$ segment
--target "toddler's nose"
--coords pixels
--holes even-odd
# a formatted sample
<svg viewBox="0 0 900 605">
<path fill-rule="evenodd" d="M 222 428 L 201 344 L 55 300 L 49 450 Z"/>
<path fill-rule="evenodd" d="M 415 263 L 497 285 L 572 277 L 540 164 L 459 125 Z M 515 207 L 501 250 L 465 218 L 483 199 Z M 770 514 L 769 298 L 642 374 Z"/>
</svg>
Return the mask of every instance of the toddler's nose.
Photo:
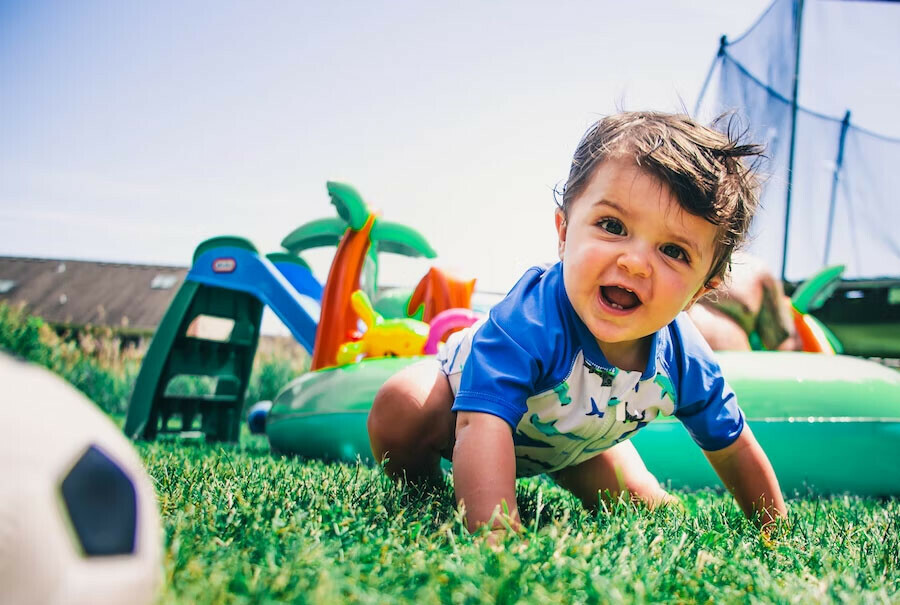
<svg viewBox="0 0 900 605">
<path fill-rule="evenodd" d="M 639 277 L 649 277 L 652 272 L 649 256 L 645 251 L 632 247 L 628 247 L 619 255 L 618 262 L 618 266 L 632 275 Z"/>
</svg>

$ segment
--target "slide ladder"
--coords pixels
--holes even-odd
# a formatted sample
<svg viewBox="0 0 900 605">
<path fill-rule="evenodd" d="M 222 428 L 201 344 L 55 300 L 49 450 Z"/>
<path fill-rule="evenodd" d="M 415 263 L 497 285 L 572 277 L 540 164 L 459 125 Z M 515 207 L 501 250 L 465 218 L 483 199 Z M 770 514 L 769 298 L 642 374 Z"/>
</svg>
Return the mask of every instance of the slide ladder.
<svg viewBox="0 0 900 605">
<path fill-rule="evenodd" d="M 301 345 L 310 351 L 315 341 L 317 306 L 322 290 L 301 259 L 276 253 L 266 258 L 260 257 L 253 245 L 243 238 L 227 236 L 210 239 L 200 244 L 195 252 L 193 266 L 159 325 L 143 362 L 128 409 L 124 432 L 131 438 L 153 440 L 158 434 L 200 431 L 211 441 L 237 441 L 245 398 L 258 341 L 263 308 L 266 304 L 278 315 Z"/>
</svg>

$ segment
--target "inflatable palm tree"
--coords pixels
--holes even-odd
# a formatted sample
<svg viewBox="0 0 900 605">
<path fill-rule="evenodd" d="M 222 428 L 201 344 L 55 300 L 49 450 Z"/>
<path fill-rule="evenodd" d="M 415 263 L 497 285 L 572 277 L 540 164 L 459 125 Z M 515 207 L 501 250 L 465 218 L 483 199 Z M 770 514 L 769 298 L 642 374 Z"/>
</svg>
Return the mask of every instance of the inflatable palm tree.
<svg viewBox="0 0 900 605">
<path fill-rule="evenodd" d="M 358 317 L 351 305 L 351 294 L 360 288 L 360 280 L 368 256 L 371 260 L 375 269 L 372 286 L 377 275 L 377 253 L 390 252 L 413 257 L 435 258 L 436 254 L 423 236 L 410 227 L 380 219 L 377 212 L 369 208 L 354 188 L 343 183 L 327 182 L 327 190 L 339 216 L 315 220 L 299 227 L 282 240 L 282 247 L 294 254 L 315 247 L 337 245 L 337 250 L 332 262 L 322 295 L 321 314 L 317 330 L 310 370 L 316 370 L 336 364 L 336 354 L 341 344 L 349 340 L 356 330 Z"/>
</svg>

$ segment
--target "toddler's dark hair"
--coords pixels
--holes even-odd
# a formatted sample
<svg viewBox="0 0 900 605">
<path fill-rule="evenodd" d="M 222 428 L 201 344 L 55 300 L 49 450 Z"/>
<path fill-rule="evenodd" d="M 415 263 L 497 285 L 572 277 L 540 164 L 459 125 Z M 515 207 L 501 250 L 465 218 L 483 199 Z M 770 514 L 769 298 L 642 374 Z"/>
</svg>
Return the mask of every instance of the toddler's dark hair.
<svg viewBox="0 0 900 605">
<path fill-rule="evenodd" d="M 756 160 L 764 153 L 761 145 L 739 142 L 743 135 L 734 133 L 735 119 L 729 119 L 723 133 L 714 128 L 725 121 L 722 116 L 713 123 L 713 128 L 704 126 L 685 115 L 656 112 L 625 112 L 603 118 L 591 126 L 581 140 L 575 152 L 567 181 L 561 193 L 562 201 L 557 203 L 566 217 L 573 200 L 579 195 L 600 163 L 609 158 L 632 158 L 638 166 L 669 186 L 685 211 L 703 218 L 720 228 L 711 269 L 706 280 L 724 276 L 728 268 L 732 252 L 745 238 L 758 204 L 758 179 L 756 173 Z M 748 167 L 742 159 L 746 157 L 755 158 Z"/>
</svg>

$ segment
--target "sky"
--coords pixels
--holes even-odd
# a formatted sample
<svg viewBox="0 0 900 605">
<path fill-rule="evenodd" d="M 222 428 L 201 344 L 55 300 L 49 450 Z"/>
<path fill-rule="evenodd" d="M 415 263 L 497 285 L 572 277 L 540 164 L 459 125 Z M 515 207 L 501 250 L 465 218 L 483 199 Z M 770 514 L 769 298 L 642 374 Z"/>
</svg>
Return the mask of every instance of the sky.
<svg viewBox="0 0 900 605">
<path fill-rule="evenodd" d="M 479 290 L 506 291 L 529 266 L 556 259 L 553 188 L 564 182 L 573 150 L 589 123 L 618 109 L 692 109 L 723 34 L 734 39 L 749 28 L 770 2 L 761 0 L 497 2 L 428 3 L 407 1 L 211 2 L 0 2 L 0 255 L 78 259 L 188 266 L 196 244 L 209 237 L 233 233 L 250 239 L 262 253 L 278 250 L 281 239 L 302 223 L 335 214 L 324 187 L 327 179 L 350 183 L 388 220 L 404 223 L 422 232 L 441 256 L 435 263 L 476 279 Z M 382 283 L 413 285 L 431 263 L 387 257 L 381 272 Z M 321 280 L 326 276 L 333 248 L 304 253 Z"/>
</svg>

